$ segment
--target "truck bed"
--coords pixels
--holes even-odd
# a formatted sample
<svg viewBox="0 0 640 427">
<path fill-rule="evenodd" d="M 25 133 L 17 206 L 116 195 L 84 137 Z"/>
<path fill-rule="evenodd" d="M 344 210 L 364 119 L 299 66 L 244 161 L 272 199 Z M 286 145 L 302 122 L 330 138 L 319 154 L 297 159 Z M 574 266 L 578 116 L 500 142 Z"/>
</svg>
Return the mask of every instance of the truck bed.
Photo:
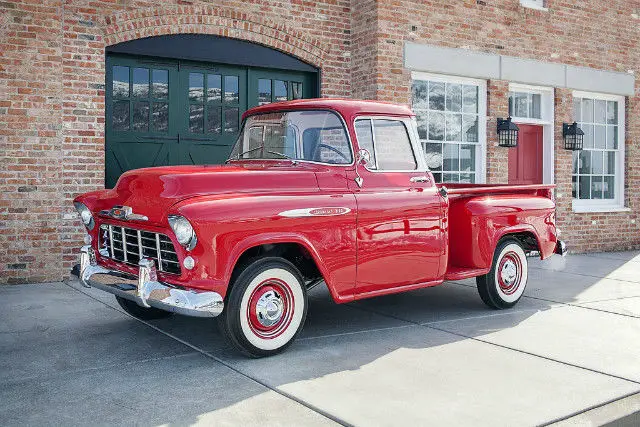
<svg viewBox="0 0 640 427">
<path fill-rule="evenodd" d="M 555 185 L 438 184 L 438 187 L 446 187 L 448 191 L 449 206 L 448 221 L 449 252 L 445 280 L 458 280 L 485 274 L 489 271 L 497 242 L 505 235 L 512 235 L 522 243 L 525 250 L 539 250 L 542 258 L 549 256 L 553 253 L 555 246 L 555 235 L 551 236 L 548 228 L 555 211 L 553 190 Z"/>
</svg>

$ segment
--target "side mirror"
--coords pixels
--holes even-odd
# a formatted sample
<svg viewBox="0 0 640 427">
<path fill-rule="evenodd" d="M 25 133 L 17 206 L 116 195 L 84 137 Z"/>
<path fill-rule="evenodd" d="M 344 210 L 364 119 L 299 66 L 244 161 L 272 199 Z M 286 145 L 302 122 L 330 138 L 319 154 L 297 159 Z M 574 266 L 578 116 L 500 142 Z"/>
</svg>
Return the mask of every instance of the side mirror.
<svg viewBox="0 0 640 427">
<path fill-rule="evenodd" d="M 360 149 L 358 152 L 357 159 L 357 163 L 362 165 L 365 166 L 371 162 L 371 156 L 370 152 L 366 149 Z"/>
</svg>

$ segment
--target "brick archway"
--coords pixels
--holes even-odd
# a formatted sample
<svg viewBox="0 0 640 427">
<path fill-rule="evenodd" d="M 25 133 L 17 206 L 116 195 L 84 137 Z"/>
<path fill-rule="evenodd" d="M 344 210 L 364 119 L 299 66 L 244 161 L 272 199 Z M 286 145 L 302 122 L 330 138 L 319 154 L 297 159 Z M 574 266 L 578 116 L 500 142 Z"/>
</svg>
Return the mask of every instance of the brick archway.
<svg viewBox="0 0 640 427">
<path fill-rule="evenodd" d="M 319 68 L 329 53 L 329 47 L 322 46 L 319 40 L 315 39 L 300 31 L 257 15 L 214 6 L 193 6 L 173 5 L 134 11 L 125 11 L 106 17 L 105 21 L 104 42 L 106 46 L 146 37 L 174 34 L 209 34 L 249 41 L 282 51 Z"/>
</svg>

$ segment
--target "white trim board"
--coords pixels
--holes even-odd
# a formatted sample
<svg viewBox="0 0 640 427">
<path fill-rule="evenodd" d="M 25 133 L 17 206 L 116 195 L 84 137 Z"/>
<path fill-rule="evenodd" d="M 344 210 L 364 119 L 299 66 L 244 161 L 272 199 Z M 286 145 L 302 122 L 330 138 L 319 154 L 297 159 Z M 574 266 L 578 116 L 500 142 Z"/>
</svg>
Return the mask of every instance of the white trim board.
<svg viewBox="0 0 640 427">
<path fill-rule="evenodd" d="M 633 96 L 635 88 L 635 75 L 628 73 L 600 70 L 557 63 L 487 53 L 468 49 L 450 48 L 412 42 L 404 42 L 404 66 L 409 70 L 485 79 L 493 79 L 506 80 L 526 84 L 564 88 L 628 96 Z"/>
</svg>

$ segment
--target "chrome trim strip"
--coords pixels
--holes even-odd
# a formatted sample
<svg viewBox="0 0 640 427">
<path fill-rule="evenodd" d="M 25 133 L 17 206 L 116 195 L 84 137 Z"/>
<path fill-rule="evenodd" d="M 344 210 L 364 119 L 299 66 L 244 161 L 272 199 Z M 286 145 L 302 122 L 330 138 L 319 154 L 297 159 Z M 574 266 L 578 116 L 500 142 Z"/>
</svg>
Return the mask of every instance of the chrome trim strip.
<svg viewBox="0 0 640 427">
<path fill-rule="evenodd" d="M 162 266 L 162 259 L 160 241 L 160 235 L 156 233 L 156 245 L 157 253 L 158 265 L 158 269 L 161 271 L 163 271 Z"/>
<path fill-rule="evenodd" d="M 127 249 L 126 236 L 124 227 L 120 227 L 121 233 L 121 237 L 124 261 L 126 263 L 128 262 L 128 258 L 127 254 L 128 250 Z"/>
<path fill-rule="evenodd" d="M 296 217 L 326 217 L 344 215 L 352 211 L 350 208 L 342 207 L 314 207 L 310 208 L 295 209 L 289 210 L 278 213 L 278 216 L 285 217 L 295 218 Z"/>
<path fill-rule="evenodd" d="M 179 289 L 169 284 L 158 282 L 153 261 L 145 258 L 140 261 L 138 276 L 104 268 L 96 264 L 94 250 L 89 246 L 82 246 L 81 251 L 81 264 L 79 279 L 85 287 L 93 287 L 123 298 L 133 301 L 143 307 L 152 307 L 171 312 L 194 317 L 217 317 L 224 309 L 224 300 L 220 294 L 210 291 L 199 292 L 194 290 Z"/>
<path fill-rule="evenodd" d="M 108 225 L 109 233 L 109 238 L 111 253 L 111 258 L 115 259 L 114 247 L 113 242 L 113 237 L 112 226 L 110 225 Z"/>
<path fill-rule="evenodd" d="M 140 260 L 143 259 L 143 253 L 142 244 L 141 231 L 136 229 L 138 241 L 138 246 L 139 258 Z"/>
</svg>

